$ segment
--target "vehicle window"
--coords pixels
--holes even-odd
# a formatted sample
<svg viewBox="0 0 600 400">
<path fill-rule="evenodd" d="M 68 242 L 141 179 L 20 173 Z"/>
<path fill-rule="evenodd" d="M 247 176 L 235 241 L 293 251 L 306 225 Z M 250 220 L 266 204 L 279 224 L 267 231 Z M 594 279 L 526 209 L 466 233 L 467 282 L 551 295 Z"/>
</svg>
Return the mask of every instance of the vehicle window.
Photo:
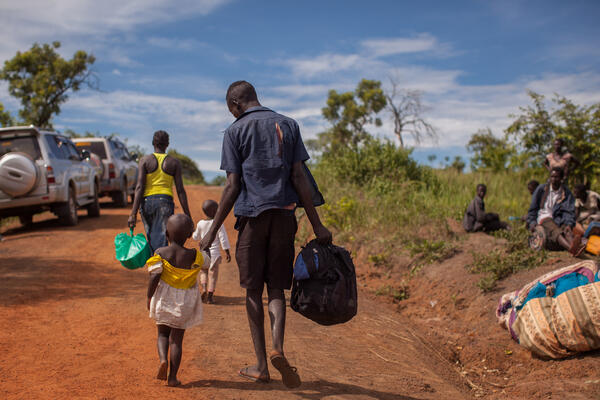
<svg viewBox="0 0 600 400">
<path fill-rule="evenodd" d="M 111 146 L 113 149 L 113 154 L 115 158 L 122 159 L 124 155 L 123 149 L 121 145 L 120 144 L 116 142 L 110 141 L 111 145 Z"/>
<path fill-rule="evenodd" d="M 55 158 L 62 159 L 68 159 L 68 152 L 60 146 L 62 146 L 60 142 L 56 136 L 52 135 L 45 135 L 46 142 L 50 151 L 51 155 Z"/>
<path fill-rule="evenodd" d="M 17 152 L 26 153 L 35 160 L 41 159 L 41 153 L 37 139 L 35 136 L 28 136 L 4 135 L 0 137 L 0 156 L 10 152 Z"/>
<path fill-rule="evenodd" d="M 104 142 L 95 141 L 91 142 L 85 142 L 76 142 L 75 145 L 79 151 L 83 150 L 87 150 L 91 153 L 94 153 L 102 159 L 107 159 L 106 149 L 104 143 Z"/>
<path fill-rule="evenodd" d="M 71 156 L 73 160 L 78 160 L 82 159 L 80 154 L 72 142 L 71 143 L 68 139 L 64 139 L 64 144 L 68 150 L 70 158 Z"/>
</svg>

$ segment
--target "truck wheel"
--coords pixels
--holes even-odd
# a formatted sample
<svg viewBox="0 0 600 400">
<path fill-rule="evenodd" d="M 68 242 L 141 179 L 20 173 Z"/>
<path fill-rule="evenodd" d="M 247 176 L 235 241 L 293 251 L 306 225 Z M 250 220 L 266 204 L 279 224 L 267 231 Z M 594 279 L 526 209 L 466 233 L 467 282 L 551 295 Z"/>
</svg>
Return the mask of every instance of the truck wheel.
<svg viewBox="0 0 600 400">
<path fill-rule="evenodd" d="M 121 186 L 119 191 L 116 191 L 112 193 L 112 197 L 114 204 L 118 207 L 127 207 L 128 203 L 128 197 L 127 190 L 126 181 L 122 181 Z"/>
<path fill-rule="evenodd" d="M 62 224 L 68 226 L 73 226 L 77 224 L 78 220 L 76 199 L 75 194 L 72 188 L 69 188 L 69 194 L 67 202 L 62 206 L 59 212 L 59 219 Z"/>
<path fill-rule="evenodd" d="M 25 214 L 23 215 L 19 215 L 19 220 L 22 226 L 23 225 L 24 227 L 28 227 L 32 225 L 33 214 Z"/>
<path fill-rule="evenodd" d="M 99 217 L 100 215 L 100 208 L 98 192 L 98 187 L 95 183 L 94 186 L 94 199 L 92 203 L 87 206 L 87 213 L 89 217 Z"/>
</svg>

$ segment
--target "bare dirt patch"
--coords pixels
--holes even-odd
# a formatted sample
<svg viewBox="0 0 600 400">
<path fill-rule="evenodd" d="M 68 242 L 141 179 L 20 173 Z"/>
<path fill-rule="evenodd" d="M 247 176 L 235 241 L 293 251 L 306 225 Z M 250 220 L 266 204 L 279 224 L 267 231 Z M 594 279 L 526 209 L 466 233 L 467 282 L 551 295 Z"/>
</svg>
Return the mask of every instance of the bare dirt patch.
<svg viewBox="0 0 600 400">
<path fill-rule="evenodd" d="M 74 227 L 61 227 L 50 213 L 36 216 L 32 227 L 25 229 L 16 224 L 3 228 L 5 239 L 0 245 L 0 309 L 5 328 L 0 331 L 0 397 L 6 399 L 47 399 L 66 398 L 99 399 L 163 398 L 234 399 L 320 399 L 324 398 L 381 399 L 451 399 L 471 398 L 472 392 L 465 379 L 440 350 L 424 337 L 407 317 L 396 311 L 396 306 L 382 301 L 368 291 L 360 291 L 359 314 L 347 324 L 331 327 L 322 327 L 289 310 L 285 354 L 298 369 L 304 383 L 298 390 L 286 390 L 275 370 L 271 371 L 273 381 L 269 384 L 252 383 L 236 376 L 239 369 L 255 361 L 246 320 L 243 291 L 239 287 L 236 263 L 222 264 L 216 296 L 217 304 L 205 306 L 205 323 L 186 332 L 180 378 L 183 384 L 181 388 L 169 388 L 154 378 L 158 364 L 155 324 L 148 318 L 145 304 L 146 270 L 129 271 L 114 261 L 113 239 L 118 232 L 126 231 L 127 209 L 117 209 L 103 202 L 102 217 L 94 219 L 80 215 L 80 224 Z M 195 220 L 202 217 L 200 205 L 207 198 L 219 199 L 221 188 L 191 186 L 187 189 Z M 226 224 L 231 241 L 235 243 L 236 235 L 231 217 Z"/>
</svg>

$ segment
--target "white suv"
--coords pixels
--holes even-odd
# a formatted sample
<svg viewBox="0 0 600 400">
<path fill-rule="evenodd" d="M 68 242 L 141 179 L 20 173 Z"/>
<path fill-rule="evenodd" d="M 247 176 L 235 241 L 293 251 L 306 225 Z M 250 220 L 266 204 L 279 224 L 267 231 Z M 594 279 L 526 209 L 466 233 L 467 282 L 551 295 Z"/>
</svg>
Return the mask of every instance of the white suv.
<svg viewBox="0 0 600 400">
<path fill-rule="evenodd" d="M 89 137 L 72 139 L 79 150 L 86 150 L 101 159 L 100 197 L 105 196 L 110 196 L 118 207 L 127 207 L 129 194 L 133 199 L 137 178 L 138 165 L 134 158 L 129 153 L 125 145 L 120 141 L 114 138 Z"/>
<path fill-rule="evenodd" d="M 49 210 L 56 214 L 64 225 L 76 225 L 78 221 L 77 207 L 86 207 L 89 217 L 97 217 L 101 214 L 98 200 L 99 188 L 99 179 L 95 170 L 85 159 L 88 154 L 79 152 L 70 139 L 56 132 L 43 131 L 33 126 L 0 128 L 0 218 L 18 216 L 24 225 L 31 224 L 33 214 Z"/>
</svg>

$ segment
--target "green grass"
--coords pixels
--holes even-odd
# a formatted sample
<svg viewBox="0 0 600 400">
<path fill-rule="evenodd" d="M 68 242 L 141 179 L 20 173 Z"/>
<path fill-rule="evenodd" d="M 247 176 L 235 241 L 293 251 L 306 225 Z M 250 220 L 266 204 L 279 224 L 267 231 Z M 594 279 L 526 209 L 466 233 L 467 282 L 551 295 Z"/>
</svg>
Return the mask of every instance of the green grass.
<svg viewBox="0 0 600 400">
<path fill-rule="evenodd" d="M 403 251 L 414 258 L 409 272 L 415 274 L 424 266 L 452 257 L 457 251 L 458 243 L 448 226 L 447 219 L 461 221 L 466 207 L 474 197 L 477 183 L 487 184 L 486 211 L 499 213 L 504 221 L 510 216 L 523 216 L 530 204 L 530 195 L 526 187 L 528 180 L 535 179 L 541 182 L 543 174 L 532 174 L 508 172 L 496 173 L 479 172 L 462 174 L 453 169 L 439 170 L 426 169 L 427 183 L 408 180 L 390 180 L 389 175 L 384 179 L 378 179 L 376 175 L 367 183 L 358 184 L 338 178 L 323 165 L 311 168 L 327 202 L 319 211 L 326 226 L 334 231 L 336 243 L 345 246 L 359 246 L 367 249 L 368 261 L 376 266 L 392 268 L 399 253 Z M 532 253 L 527 246 L 527 231 L 517 229 L 504 237 L 508 240 L 506 247 L 487 254 L 474 254 L 475 261 L 469 268 L 472 273 L 485 273 L 478 285 L 484 291 L 491 290 L 497 281 L 519 270 L 536 267 L 545 260 L 545 253 Z"/>
<path fill-rule="evenodd" d="M 490 291 L 494 289 L 497 281 L 519 271 L 535 268 L 542 264 L 547 259 L 547 253 L 544 251 L 536 252 L 530 249 L 527 242 L 528 232 L 523 226 L 521 226 L 510 231 L 502 231 L 495 234 L 506 239 L 507 243 L 504 249 L 495 249 L 488 253 L 473 253 L 474 262 L 467 267 L 470 272 L 475 273 L 482 273 L 485 275 L 478 281 L 478 287 L 485 292 Z"/>
</svg>

